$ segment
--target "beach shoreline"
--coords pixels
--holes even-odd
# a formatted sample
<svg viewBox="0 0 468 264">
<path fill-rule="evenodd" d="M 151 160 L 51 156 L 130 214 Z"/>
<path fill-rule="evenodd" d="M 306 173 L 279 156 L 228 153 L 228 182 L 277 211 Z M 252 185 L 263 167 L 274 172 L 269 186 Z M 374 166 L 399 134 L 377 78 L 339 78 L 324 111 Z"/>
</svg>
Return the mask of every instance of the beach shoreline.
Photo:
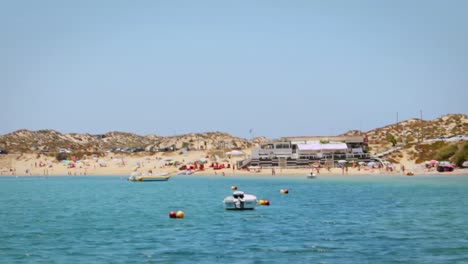
<svg viewBox="0 0 468 264">
<path fill-rule="evenodd" d="M 56 161 L 54 157 L 34 154 L 24 154 L 18 155 L 12 154 L 0 156 L 0 176 L 121 176 L 128 177 L 133 172 L 144 174 L 154 174 L 167 173 L 171 175 L 178 175 L 180 165 L 170 165 L 171 161 L 178 161 L 183 164 L 190 164 L 202 158 L 206 158 L 208 154 L 202 151 L 192 151 L 185 155 L 176 153 L 158 153 L 151 155 L 142 154 L 138 155 L 132 155 L 109 153 L 102 157 L 93 157 L 73 163 Z M 347 170 L 340 168 L 318 168 L 308 167 L 298 168 L 264 168 L 255 171 L 235 168 L 235 163 L 245 157 L 229 157 L 218 162 L 226 165 L 225 168 L 216 170 L 210 167 L 211 161 L 206 164 L 203 171 L 195 170 L 193 174 L 187 176 L 193 177 L 200 176 L 218 176 L 222 177 L 245 176 L 273 177 L 278 176 L 306 176 L 313 173 L 320 177 L 347 176 L 351 177 L 364 175 L 387 176 L 405 175 L 410 171 L 414 176 L 425 175 L 468 175 L 468 169 L 456 169 L 451 172 L 438 172 L 433 168 L 428 169 L 420 164 L 413 164 L 409 161 L 403 163 L 406 169 L 402 171 L 400 166 L 396 166 L 392 172 L 382 168 L 354 167 L 350 166 Z"/>
</svg>

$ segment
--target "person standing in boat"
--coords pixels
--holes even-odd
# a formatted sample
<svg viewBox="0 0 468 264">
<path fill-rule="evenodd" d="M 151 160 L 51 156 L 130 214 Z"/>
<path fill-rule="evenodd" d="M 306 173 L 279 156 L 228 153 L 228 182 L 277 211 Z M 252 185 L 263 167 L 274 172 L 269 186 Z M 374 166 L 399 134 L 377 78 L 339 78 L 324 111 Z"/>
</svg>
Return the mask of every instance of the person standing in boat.
<svg viewBox="0 0 468 264">
<path fill-rule="evenodd" d="M 243 193 L 234 193 L 233 195 L 235 207 L 239 209 L 242 209 L 244 206 L 244 197 Z"/>
</svg>

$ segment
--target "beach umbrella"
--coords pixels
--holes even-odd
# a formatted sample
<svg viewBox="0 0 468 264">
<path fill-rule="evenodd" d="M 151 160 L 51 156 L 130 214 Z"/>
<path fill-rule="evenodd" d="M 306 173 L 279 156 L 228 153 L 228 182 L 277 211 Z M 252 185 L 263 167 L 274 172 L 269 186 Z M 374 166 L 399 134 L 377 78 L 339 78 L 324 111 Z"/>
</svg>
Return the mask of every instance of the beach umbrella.
<svg viewBox="0 0 468 264">
<path fill-rule="evenodd" d="M 376 164 L 376 163 L 372 161 L 366 164 L 369 166 L 372 166 Z"/>
<path fill-rule="evenodd" d="M 464 161 L 466 162 L 463 162 L 462 167 L 463 167 L 467 168 L 468 166 L 468 161 Z"/>
<path fill-rule="evenodd" d="M 432 165 L 439 163 L 438 162 L 437 160 L 436 160 L 432 160 L 428 162 Z"/>
<path fill-rule="evenodd" d="M 365 165 L 365 162 L 361 161 L 357 163 L 360 165 Z"/>
<path fill-rule="evenodd" d="M 338 163 L 343 164 L 348 162 L 345 160 L 339 160 Z"/>
</svg>

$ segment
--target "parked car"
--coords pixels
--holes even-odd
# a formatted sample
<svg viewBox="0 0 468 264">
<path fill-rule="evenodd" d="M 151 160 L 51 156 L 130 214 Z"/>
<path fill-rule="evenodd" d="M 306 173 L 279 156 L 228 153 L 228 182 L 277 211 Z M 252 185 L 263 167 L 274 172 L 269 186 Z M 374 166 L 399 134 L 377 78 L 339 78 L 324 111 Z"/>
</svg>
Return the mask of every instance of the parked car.
<svg viewBox="0 0 468 264">
<path fill-rule="evenodd" d="M 72 151 L 68 149 L 64 148 L 60 148 L 59 151 L 59 153 L 72 153 Z"/>
</svg>

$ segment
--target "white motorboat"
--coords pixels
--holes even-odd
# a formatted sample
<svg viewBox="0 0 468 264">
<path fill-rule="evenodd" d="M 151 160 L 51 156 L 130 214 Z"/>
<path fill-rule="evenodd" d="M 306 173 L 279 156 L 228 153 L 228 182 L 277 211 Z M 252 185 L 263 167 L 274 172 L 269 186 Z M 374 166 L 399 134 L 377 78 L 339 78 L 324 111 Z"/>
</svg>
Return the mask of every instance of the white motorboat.
<svg viewBox="0 0 468 264">
<path fill-rule="evenodd" d="M 165 181 L 169 180 L 171 176 L 166 172 L 162 173 L 154 174 L 150 173 L 142 175 L 142 174 L 135 172 L 131 174 L 131 176 L 127 179 L 130 181 Z"/>
<path fill-rule="evenodd" d="M 254 209 L 257 204 L 257 198 L 255 195 L 249 194 L 245 194 L 244 192 L 240 191 L 234 191 L 232 195 L 226 197 L 223 202 L 224 202 L 225 209 L 230 210 L 250 210 Z"/>
</svg>

